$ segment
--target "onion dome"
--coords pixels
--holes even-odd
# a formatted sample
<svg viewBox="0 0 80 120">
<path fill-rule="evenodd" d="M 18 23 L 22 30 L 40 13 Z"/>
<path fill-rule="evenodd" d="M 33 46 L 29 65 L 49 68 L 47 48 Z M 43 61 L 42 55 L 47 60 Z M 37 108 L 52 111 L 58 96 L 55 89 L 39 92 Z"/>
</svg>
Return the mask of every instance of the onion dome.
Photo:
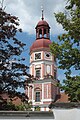
<svg viewBox="0 0 80 120">
<path fill-rule="evenodd" d="M 45 48 L 49 49 L 49 46 L 52 42 L 48 39 L 43 39 L 45 38 L 41 39 L 43 38 L 39 39 L 35 41 L 34 42 L 30 48 L 30 52 L 35 51 L 36 51 L 43 49 L 47 49 Z"/>
</svg>

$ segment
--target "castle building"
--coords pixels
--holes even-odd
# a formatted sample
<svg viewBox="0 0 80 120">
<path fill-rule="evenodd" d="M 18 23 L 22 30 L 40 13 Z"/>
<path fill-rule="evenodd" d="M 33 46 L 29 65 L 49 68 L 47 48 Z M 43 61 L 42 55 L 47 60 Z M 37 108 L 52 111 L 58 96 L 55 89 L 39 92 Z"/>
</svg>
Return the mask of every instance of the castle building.
<svg viewBox="0 0 80 120">
<path fill-rule="evenodd" d="M 27 87 L 26 90 L 26 94 L 28 95 L 29 99 L 29 101 L 31 101 L 33 106 L 33 110 L 36 110 L 37 108 L 41 111 L 47 111 L 50 109 L 48 108 L 49 104 L 50 104 L 55 101 L 56 96 L 59 94 L 59 88 L 57 86 L 57 69 L 56 60 L 54 56 L 54 55 L 51 54 L 49 46 L 51 44 L 50 35 L 50 27 L 48 23 L 44 20 L 43 11 L 42 9 L 42 17 L 40 21 L 38 23 L 35 28 L 36 30 L 36 40 L 35 40 L 30 48 L 30 74 L 34 76 L 36 79 L 32 84 L 31 82 L 32 88 L 31 87 Z"/>
</svg>

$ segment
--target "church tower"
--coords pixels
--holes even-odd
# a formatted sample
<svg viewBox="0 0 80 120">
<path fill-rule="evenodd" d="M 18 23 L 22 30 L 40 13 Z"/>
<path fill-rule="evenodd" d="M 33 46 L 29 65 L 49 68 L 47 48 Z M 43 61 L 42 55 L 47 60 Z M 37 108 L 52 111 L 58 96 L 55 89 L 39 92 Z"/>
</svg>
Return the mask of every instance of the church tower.
<svg viewBox="0 0 80 120">
<path fill-rule="evenodd" d="M 32 88 L 31 87 L 27 87 L 26 92 L 27 96 L 28 94 L 29 100 L 30 101 L 32 101 L 33 109 L 33 110 L 37 110 L 37 109 L 41 111 L 48 111 L 49 109 L 48 107 L 50 103 L 54 102 L 56 97 L 59 93 L 59 90 L 57 86 L 57 70 L 56 61 L 55 57 L 51 54 L 49 46 L 51 44 L 50 35 L 50 27 L 48 23 L 44 20 L 43 11 L 42 9 L 42 17 L 41 19 L 36 26 L 36 39 L 30 48 L 30 74 L 34 76 L 35 79 L 36 77 L 36 79 L 32 84 L 31 82 Z"/>
</svg>

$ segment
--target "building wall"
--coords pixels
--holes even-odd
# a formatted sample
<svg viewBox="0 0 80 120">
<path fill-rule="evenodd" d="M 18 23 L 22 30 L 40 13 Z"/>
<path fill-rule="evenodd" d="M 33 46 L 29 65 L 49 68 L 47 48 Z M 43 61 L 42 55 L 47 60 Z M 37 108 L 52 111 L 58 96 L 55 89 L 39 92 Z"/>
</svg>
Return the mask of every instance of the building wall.
<svg viewBox="0 0 80 120">
<path fill-rule="evenodd" d="M 54 117 L 54 120 L 80 120 L 80 108 L 67 109 L 65 108 L 66 109 L 58 108 L 60 109 L 56 108 L 54 109 L 52 109 Z"/>
<path fill-rule="evenodd" d="M 61 109 L 63 108 L 59 109 L 53 109 L 53 113 L 49 111 L 50 112 L 34 112 L 30 111 L 32 112 L 26 111 L 0 111 L 0 120 L 10 120 L 8 119 L 12 120 L 14 116 L 14 120 L 24 119 L 23 120 L 25 119 L 28 120 L 33 120 L 31 119 L 35 120 L 39 119 L 38 120 L 42 119 L 43 120 L 49 119 L 47 120 L 80 120 L 80 108 L 66 109 Z M 31 116 L 27 118 L 27 115 L 29 115 Z M 46 108 L 45 109 L 46 111 Z"/>
<path fill-rule="evenodd" d="M 30 87 L 26 88 L 26 92 L 25 92 L 28 96 L 30 101 L 31 99 L 32 101 L 32 96 L 33 96 L 33 100 L 35 100 L 35 93 L 36 91 L 40 91 L 40 97 L 41 101 L 45 102 L 44 101 L 46 100 L 52 102 L 50 101 L 54 101 L 57 91 L 57 87 L 52 83 L 51 82 L 47 83 L 37 83 L 33 85 L 32 84 L 33 88 Z M 33 94 L 32 93 L 33 90 Z"/>
<path fill-rule="evenodd" d="M 52 101 L 53 102 L 57 93 L 57 88 L 55 80 L 56 82 L 57 78 L 57 76 L 55 79 L 54 75 L 55 75 L 54 73 L 55 69 L 57 74 L 57 67 L 55 63 L 54 56 L 51 54 L 49 49 L 44 50 L 42 49 L 39 51 L 35 51 L 30 53 L 30 74 L 34 76 L 37 80 L 37 81 L 39 80 L 43 80 L 40 83 L 38 82 L 32 84 L 33 88 L 32 89 L 28 88 L 26 91 L 26 94 L 28 94 L 29 100 L 30 101 L 32 101 L 33 107 L 34 110 L 36 106 L 40 106 L 40 110 L 43 111 L 49 111 L 49 107 L 48 109 L 49 103 L 50 105 Z M 37 102 L 35 98 L 37 97 L 35 96 L 37 92 L 40 92 L 40 99 L 39 103 L 38 100 Z M 54 81 L 46 82 L 46 81 L 50 76 L 50 80 L 51 79 Z M 41 75 L 37 76 L 37 70 L 39 70 L 39 74 Z M 39 56 L 36 55 L 41 55 L 40 59 Z M 38 54 L 39 53 L 41 54 Z"/>
<path fill-rule="evenodd" d="M 34 69 L 39 68 L 41 69 L 41 75 L 40 79 L 44 79 L 44 75 L 45 76 L 48 74 L 54 76 L 54 69 L 57 70 L 57 66 L 55 64 L 54 57 L 49 51 L 38 51 L 40 52 L 35 52 L 31 53 L 30 58 L 30 74 L 34 76 L 35 78 L 36 76 L 35 70 L 36 72 L 36 70 Z M 35 60 L 35 54 L 38 54 L 36 53 L 41 53 L 41 59 L 37 60 Z M 50 57 L 49 58 L 45 56 L 47 55 L 45 54 L 49 54 L 50 53 Z M 40 67 L 38 67 L 38 66 L 39 66 Z M 57 71 L 56 70 L 56 72 L 57 72 Z"/>
</svg>

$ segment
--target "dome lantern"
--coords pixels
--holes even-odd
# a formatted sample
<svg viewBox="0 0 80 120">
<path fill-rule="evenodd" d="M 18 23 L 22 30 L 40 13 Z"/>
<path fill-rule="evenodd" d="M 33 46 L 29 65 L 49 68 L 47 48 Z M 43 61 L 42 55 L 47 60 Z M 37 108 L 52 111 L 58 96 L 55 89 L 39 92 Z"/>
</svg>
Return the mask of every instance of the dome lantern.
<svg viewBox="0 0 80 120">
<path fill-rule="evenodd" d="M 45 48 L 49 49 L 49 45 L 51 44 L 50 37 L 50 28 L 48 23 L 44 20 L 43 9 L 42 10 L 42 18 L 41 19 L 36 26 L 35 30 L 36 28 L 36 39 L 30 48 L 30 53 L 34 52 L 32 51 L 37 51 L 41 49 L 45 49 L 43 48 L 47 49 Z"/>
<path fill-rule="evenodd" d="M 38 39 L 45 38 L 50 39 L 50 28 L 48 23 L 44 20 L 43 9 L 42 10 L 42 18 L 40 19 L 43 19 L 39 21 L 35 29 L 36 29 L 36 39 Z"/>
</svg>

